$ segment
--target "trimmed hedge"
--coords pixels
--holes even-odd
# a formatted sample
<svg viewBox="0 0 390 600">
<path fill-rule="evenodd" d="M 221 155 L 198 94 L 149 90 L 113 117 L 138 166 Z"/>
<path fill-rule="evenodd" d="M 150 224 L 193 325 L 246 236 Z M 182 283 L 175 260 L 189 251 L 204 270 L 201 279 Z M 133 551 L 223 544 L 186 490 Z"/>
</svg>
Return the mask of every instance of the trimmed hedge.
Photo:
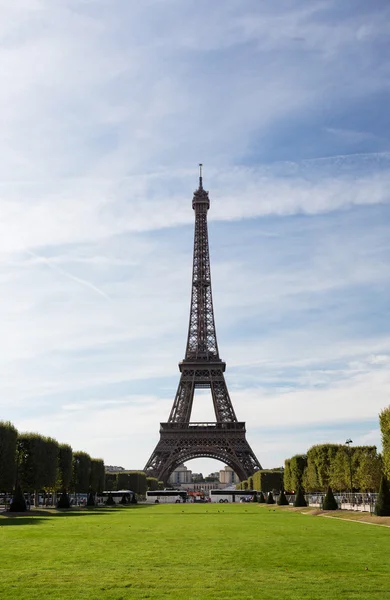
<svg viewBox="0 0 390 600">
<path fill-rule="evenodd" d="M 252 489 L 266 493 L 270 492 L 274 490 L 280 490 L 283 486 L 283 470 L 260 470 L 256 471 L 252 477 L 253 483 L 253 487 Z"/>
<path fill-rule="evenodd" d="M 294 507 L 306 507 L 307 503 L 304 495 L 304 491 L 301 485 L 300 487 L 299 485 L 296 495 L 294 503 Z"/>
<path fill-rule="evenodd" d="M 383 469 L 387 479 L 390 480 L 390 405 L 381 412 L 379 416 L 381 432 L 383 452 Z"/>
<path fill-rule="evenodd" d="M 289 503 L 285 494 L 284 490 L 281 490 L 281 491 L 278 497 L 277 504 L 280 506 L 288 506 L 289 504 Z"/>
<path fill-rule="evenodd" d="M 23 512 L 27 511 L 27 508 L 25 499 L 21 489 L 20 485 L 18 484 L 15 489 L 9 510 L 11 512 Z"/>
<path fill-rule="evenodd" d="M 16 470 L 16 459 L 17 437 L 18 433 L 15 427 L 9 422 L 0 421 L 0 490 L 5 491 L 9 491 L 13 489 L 15 484 Z"/>
<path fill-rule="evenodd" d="M 323 510 L 337 510 L 338 506 L 333 494 L 332 488 L 329 485 L 328 488 L 326 495 L 324 499 L 323 506 L 322 505 Z"/>
<path fill-rule="evenodd" d="M 381 483 L 375 507 L 375 515 L 380 516 L 390 516 L 390 494 L 389 483 L 385 475 L 382 475 Z"/>
</svg>

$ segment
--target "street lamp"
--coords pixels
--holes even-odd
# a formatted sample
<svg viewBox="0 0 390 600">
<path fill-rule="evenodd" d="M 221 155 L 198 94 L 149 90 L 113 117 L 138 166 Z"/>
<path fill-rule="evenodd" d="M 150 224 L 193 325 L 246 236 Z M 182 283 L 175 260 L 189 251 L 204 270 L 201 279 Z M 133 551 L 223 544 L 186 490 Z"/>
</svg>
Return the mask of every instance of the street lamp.
<svg viewBox="0 0 390 600">
<path fill-rule="evenodd" d="M 346 440 L 345 444 L 347 445 L 348 449 L 349 466 L 350 476 L 350 480 L 351 498 L 351 505 L 352 503 L 353 486 L 352 477 L 352 461 L 350 444 L 354 443 L 353 442 L 350 438 Z"/>
</svg>

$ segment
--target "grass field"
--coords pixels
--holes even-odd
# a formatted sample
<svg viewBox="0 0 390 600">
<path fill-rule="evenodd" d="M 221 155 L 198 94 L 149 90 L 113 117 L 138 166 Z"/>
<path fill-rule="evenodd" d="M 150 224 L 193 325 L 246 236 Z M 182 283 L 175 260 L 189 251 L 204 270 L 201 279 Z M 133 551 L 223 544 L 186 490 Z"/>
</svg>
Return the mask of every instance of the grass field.
<svg viewBox="0 0 390 600">
<path fill-rule="evenodd" d="M 289 600 L 390 600 L 390 529 L 307 515 L 280 508 L 254 504 L 224 505 L 189 505 L 138 506 L 125 508 L 87 510 L 58 514 L 45 512 L 36 516 L 0 517 L 0 598 L 17 600 L 54 599 L 122 600 L 143 598 L 185 600 L 217 599 L 230 600 L 268 599 Z"/>
</svg>

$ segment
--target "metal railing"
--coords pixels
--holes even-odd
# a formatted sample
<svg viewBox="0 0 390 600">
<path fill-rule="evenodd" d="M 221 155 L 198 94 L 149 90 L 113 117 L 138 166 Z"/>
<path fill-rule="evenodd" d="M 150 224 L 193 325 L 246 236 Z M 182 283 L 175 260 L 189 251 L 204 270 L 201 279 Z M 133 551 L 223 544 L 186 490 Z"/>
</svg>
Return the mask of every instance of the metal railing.
<svg viewBox="0 0 390 600">
<path fill-rule="evenodd" d="M 349 510 L 373 513 L 375 506 L 378 493 L 340 493 L 334 492 L 335 499 L 340 509 L 345 510 Z M 325 493 L 311 493 L 309 494 L 305 494 L 305 498 L 308 506 L 322 508 L 325 495 Z M 293 504 L 295 500 L 295 495 L 289 494 L 285 494 L 290 504 Z M 276 500 L 279 495 L 275 495 Z"/>
</svg>

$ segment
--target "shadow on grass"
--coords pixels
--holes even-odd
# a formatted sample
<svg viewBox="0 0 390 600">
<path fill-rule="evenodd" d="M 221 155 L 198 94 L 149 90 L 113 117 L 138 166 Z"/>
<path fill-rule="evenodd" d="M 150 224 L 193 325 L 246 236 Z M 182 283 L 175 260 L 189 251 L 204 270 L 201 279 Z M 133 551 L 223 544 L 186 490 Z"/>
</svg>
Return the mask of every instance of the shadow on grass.
<svg viewBox="0 0 390 600">
<path fill-rule="evenodd" d="M 31 525 L 46 521 L 52 518 L 65 517 L 72 518 L 76 517 L 95 516 L 105 515 L 111 513 L 118 513 L 124 511 L 138 510 L 144 508 L 150 508 L 150 505 L 144 505 L 140 505 L 109 507 L 88 507 L 64 509 L 46 508 L 48 509 L 32 509 L 26 512 L 16 513 L 5 511 L 0 513 L 0 527 L 10 525 Z"/>
</svg>

